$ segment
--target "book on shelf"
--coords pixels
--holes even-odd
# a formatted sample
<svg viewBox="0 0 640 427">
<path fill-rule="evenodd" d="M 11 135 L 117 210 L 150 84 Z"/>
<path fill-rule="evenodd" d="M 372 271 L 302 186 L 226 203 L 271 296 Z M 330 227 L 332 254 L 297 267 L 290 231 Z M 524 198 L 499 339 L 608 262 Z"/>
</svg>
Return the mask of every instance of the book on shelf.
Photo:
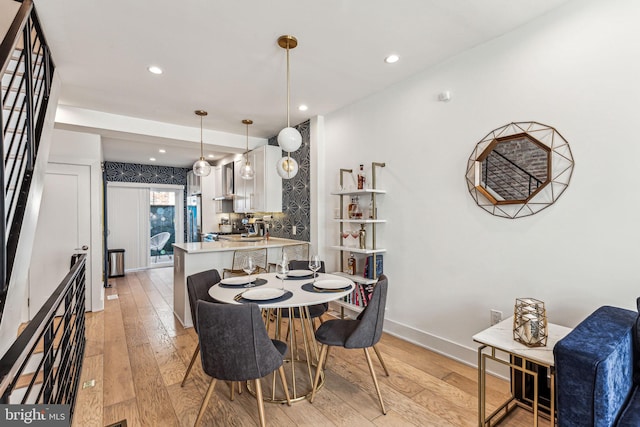
<svg viewBox="0 0 640 427">
<path fill-rule="evenodd" d="M 363 276 L 366 278 L 372 279 L 374 278 L 373 271 L 370 267 L 373 263 L 373 255 L 371 255 L 366 257 Z M 383 274 L 383 256 L 384 255 L 380 254 L 375 255 L 376 259 L 376 273 L 375 277 L 378 277 Z"/>
</svg>

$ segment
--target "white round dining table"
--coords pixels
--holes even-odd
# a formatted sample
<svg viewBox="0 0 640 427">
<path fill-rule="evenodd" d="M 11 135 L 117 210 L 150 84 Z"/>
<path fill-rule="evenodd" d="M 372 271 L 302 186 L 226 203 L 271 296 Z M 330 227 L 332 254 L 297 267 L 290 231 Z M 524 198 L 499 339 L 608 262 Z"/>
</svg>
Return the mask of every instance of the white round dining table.
<svg viewBox="0 0 640 427">
<path fill-rule="evenodd" d="M 265 312 L 265 320 L 268 333 L 275 316 L 275 338 L 280 340 L 281 309 L 288 309 L 285 316 L 288 320 L 290 326 L 299 320 L 299 328 L 292 327 L 292 331 L 300 330 L 302 336 L 304 360 L 297 347 L 300 340 L 296 337 L 297 333 L 286 333 L 284 339 L 288 339 L 289 358 L 284 360 L 290 365 L 291 373 L 286 380 L 290 383 L 291 402 L 304 400 L 312 392 L 313 373 L 312 366 L 317 366 L 319 354 L 314 334 L 313 324 L 308 307 L 314 305 L 325 303 L 345 297 L 354 290 L 355 283 L 346 277 L 323 273 L 317 273 L 316 281 L 327 280 L 332 281 L 334 286 L 347 289 L 314 289 L 307 285 L 314 280 L 310 278 L 291 277 L 282 280 L 274 273 L 257 274 L 258 278 L 266 280 L 265 284 L 248 288 L 221 283 L 216 284 L 209 289 L 209 295 L 215 300 L 222 303 L 235 304 L 254 302 Z M 269 288 L 282 289 L 283 283 L 285 292 L 291 292 L 291 297 L 284 300 L 252 300 L 240 299 L 241 294 L 249 290 Z M 276 396 L 275 376 L 270 392 L 263 393 L 263 399 L 268 402 L 281 403 L 285 401 L 282 395 Z M 296 371 L 296 363 L 306 364 L 308 376 Z M 324 375 L 321 375 L 318 390 L 324 383 Z M 247 382 L 248 391 L 254 392 Z M 345 286 L 338 286 L 343 282 Z"/>
<path fill-rule="evenodd" d="M 323 273 L 318 273 L 316 280 L 336 280 L 345 282 L 345 286 L 351 285 L 348 289 L 339 291 L 329 290 L 322 292 L 311 292 L 301 289 L 303 285 L 311 282 L 314 280 L 309 278 L 301 279 L 290 277 L 286 279 L 282 280 L 274 273 L 263 273 L 265 274 L 252 275 L 258 277 L 267 281 L 267 283 L 258 287 L 245 288 L 241 286 L 227 286 L 221 287 L 219 283 L 209 288 L 209 295 L 215 300 L 223 303 L 236 304 L 242 303 L 235 300 L 238 294 L 251 289 L 266 288 L 268 287 L 280 289 L 283 283 L 285 291 L 290 291 L 293 295 L 288 299 L 278 302 L 257 300 L 253 301 L 259 305 L 261 309 L 302 307 L 330 302 L 344 297 L 353 291 L 355 284 L 349 279 L 342 276 Z"/>
</svg>

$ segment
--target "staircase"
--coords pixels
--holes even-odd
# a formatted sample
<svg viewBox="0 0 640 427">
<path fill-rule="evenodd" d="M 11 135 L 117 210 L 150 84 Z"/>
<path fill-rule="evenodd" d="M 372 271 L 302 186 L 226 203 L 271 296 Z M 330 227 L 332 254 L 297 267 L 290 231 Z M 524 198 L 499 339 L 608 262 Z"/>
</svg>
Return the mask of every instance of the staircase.
<svg viewBox="0 0 640 427">
<path fill-rule="evenodd" d="M 4 184 L 4 197 L 0 199 L 0 209 L 5 220 L 0 224 L 0 237 L 4 243 L 0 257 L 0 323 L 1 321 L 21 230 L 34 166 L 43 125 L 54 67 L 31 0 L 24 0 L 5 38 L 0 45 L 0 74 L 1 78 L 0 95 L 0 140 L 4 161 L 0 166 L 0 179 Z"/>
<path fill-rule="evenodd" d="M 3 242 L 0 254 L 0 333 L 16 322 L 16 299 L 22 298 L 22 289 L 27 281 L 26 275 L 35 225 L 33 216 L 37 214 L 50 139 L 45 136 L 41 149 L 42 153 L 36 162 L 48 108 L 46 135 L 51 132 L 55 106 L 48 106 L 54 67 L 32 0 L 22 0 L 20 7 L 5 37 L 0 44 L 0 145 L 4 161 L 0 163 L 0 180 L 3 184 L 3 195 L 0 199 L 0 238 Z M 49 404 L 69 404 L 72 417 L 85 348 L 85 255 L 73 256 L 69 272 L 37 313 L 11 344 L 12 338 L 4 339 L 0 344 L 9 346 L 0 360 L 0 404 L 14 403 Z M 30 197 L 30 189 L 33 179 L 35 183 Z M 12 303 L 5 306 L 8 295 Z M 8 292 L 10 282 L 14 290 Z M 25 211 L 29 213 L 25 222 Z"/>
</svg>

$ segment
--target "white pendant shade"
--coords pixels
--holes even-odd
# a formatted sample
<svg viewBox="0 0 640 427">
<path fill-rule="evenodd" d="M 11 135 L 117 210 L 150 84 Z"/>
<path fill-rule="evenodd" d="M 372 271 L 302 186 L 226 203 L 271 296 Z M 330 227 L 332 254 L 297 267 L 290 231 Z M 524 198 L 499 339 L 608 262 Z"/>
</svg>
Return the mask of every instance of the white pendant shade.
<svg viewBox="0 0 640 427">
<path fill-rule="evenodd" d="M 241 167 L 240 175 L 242 179 L 249 180 L 253 179 L 254 177 L 254 171 L 249 162 L 245 162 Z"/>
<path fill-rule="evenodd" d="M 298 164 L 296 160 L 290 157 L 283 157 L 277 161 L 276 167 L 278 175 L 284 179 L 289 179 L 294 177 L 297 175 L 299 168 Z"/>
<path fill-rule="evenodd" d="M 289 152 L 293 152 L 299 149 L 301 145 L 302 141 L 302 137 L 299 131 L 292 127 L 286 127 L 281 130 L 278 135 L 277 140 L 279 145 L 283 151 Z"/>
<path fill-rule="evenodd" d="M 209 175 L 211 171 L 211 167 L 209 163 L 203 158 L 201 158 L 195 162 L 193 166 L 193 171 L 196 176 L 207 176 Z"/>
</svg>

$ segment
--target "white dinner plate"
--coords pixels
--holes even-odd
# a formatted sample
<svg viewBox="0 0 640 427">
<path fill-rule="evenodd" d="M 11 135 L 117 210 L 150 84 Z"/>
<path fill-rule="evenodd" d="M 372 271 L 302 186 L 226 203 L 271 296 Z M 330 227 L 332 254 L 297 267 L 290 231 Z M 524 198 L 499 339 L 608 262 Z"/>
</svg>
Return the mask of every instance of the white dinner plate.
<svg viewBox="0 0 640 427">
<path fill-rule="evenodd" d="M 289 277 L 303 277 L 310 276 L 314 273 L 310 270 L 292 270 L 286 275 Z"/>
<path fill-rule="evenodd" d="M 220 283 L 227 285 L 239 285 L 237 286 L 244 285 L 250 283 L 255 280 L 255 277 L 249 276 L 238 276 L 236 277 L 232 277 L 226 278 L 221 280 Z"/>
<path fill-rule="evenodd" d="M 332 279 L 324 279 L 322 280 L 316 280 L 313 286 L 320 289 L 341 289 L 350 286 L 350 282 L 344 280 Z"/>
<path fill-rule="evenodd" d="M 277 298 L 283 295 L 286 291 L 276 288 L 257 288 L 248 290 L 241 294 L 243 299 L 258 301 L 263 300 L 268 300 Z"/>
</svg>

